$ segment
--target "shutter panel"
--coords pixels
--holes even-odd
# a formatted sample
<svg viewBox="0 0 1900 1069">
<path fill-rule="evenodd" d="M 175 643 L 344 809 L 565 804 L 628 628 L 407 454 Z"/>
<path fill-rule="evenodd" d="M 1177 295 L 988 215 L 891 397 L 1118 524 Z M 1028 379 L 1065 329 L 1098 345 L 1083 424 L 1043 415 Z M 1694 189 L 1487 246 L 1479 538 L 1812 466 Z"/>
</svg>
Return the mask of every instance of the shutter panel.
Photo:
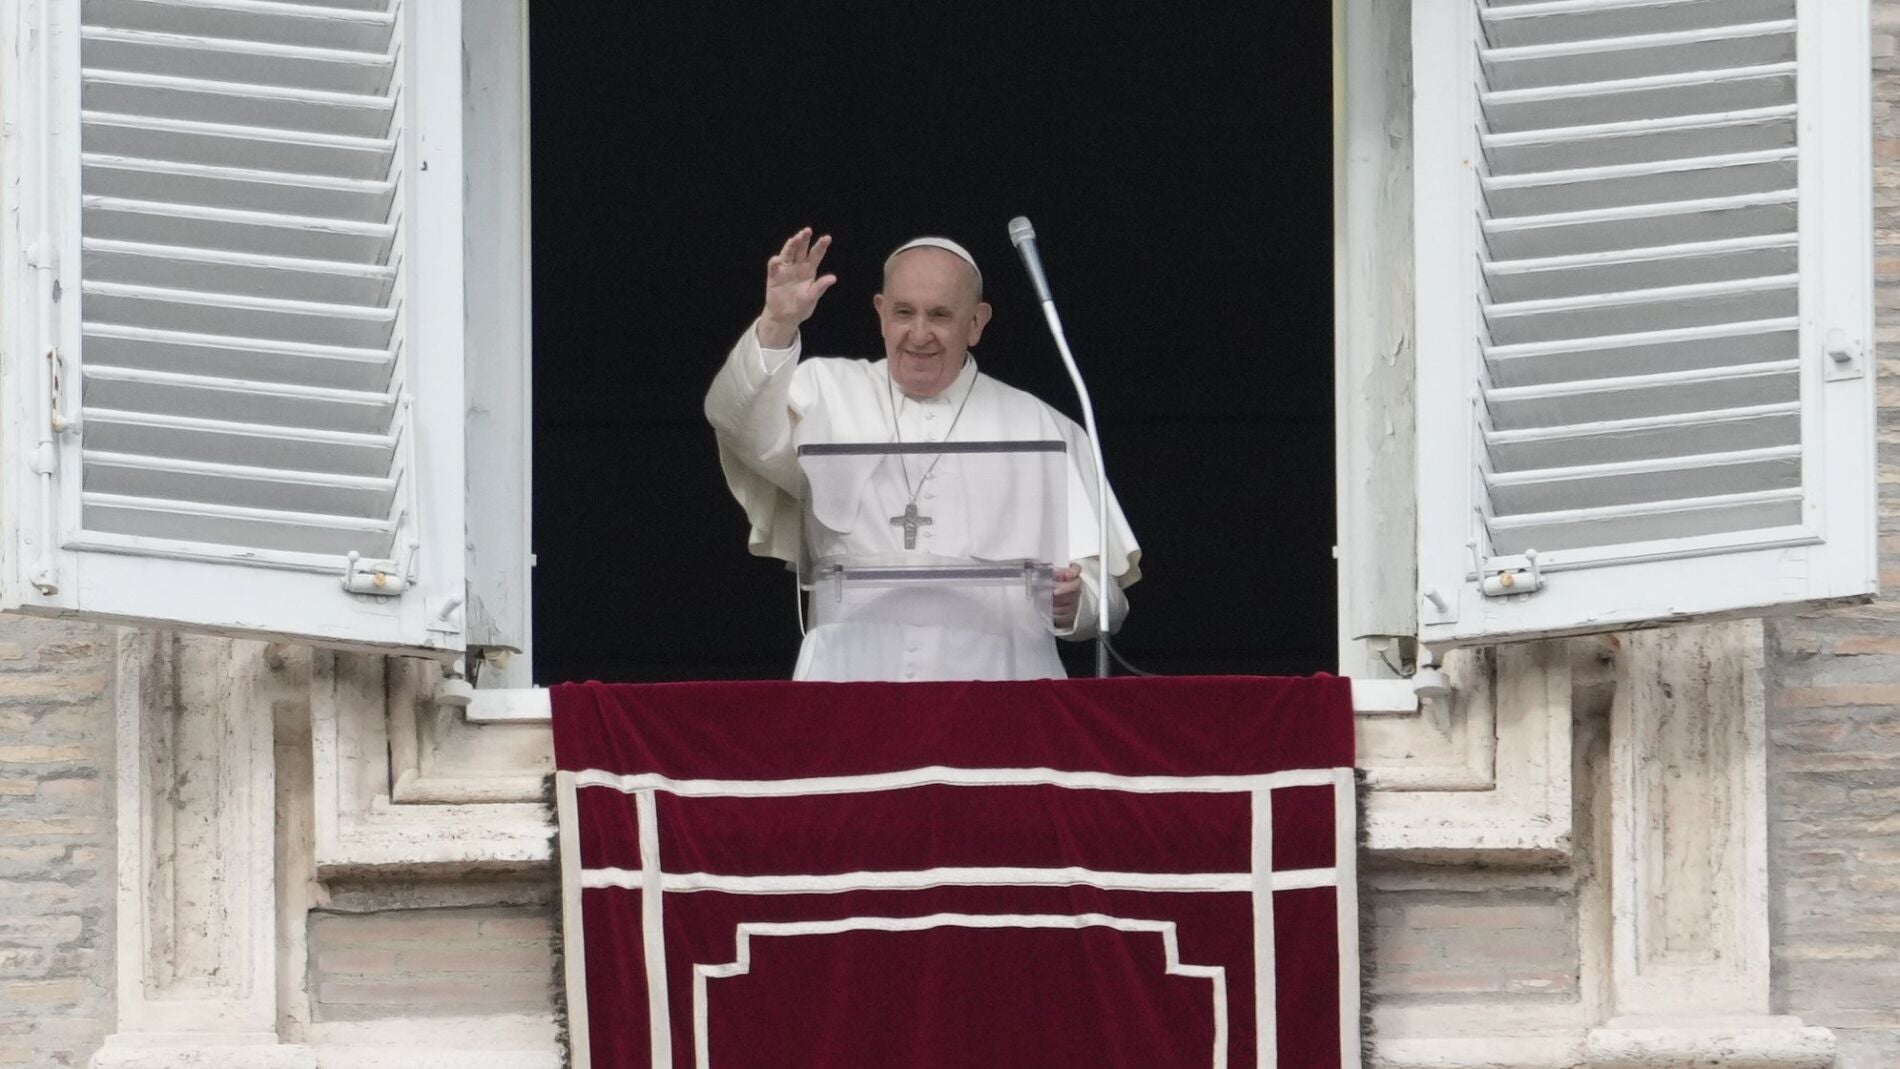
<svg viewBox="0 0 1900 1069">
<path fill-rule="evenodd" d="M 21 218 L 43 223 L 7 262 L 25 275 L 57 275 L 54 293 L 8 286 L 8 313 L 25 307 L 37 333 L 7 334 L 6 606 L 387 648 L 459 649 L 463 579 L 459 7 L 406 0 L 27 0 L 8 28 L 33 61 L 9 79 L 36 110 L 7 116 L 34 133 L 19 169 Z"/>
<path fill-rule="evenodd" d="M 1875 591 L 1868 9 L 1861 0 L 1422 0 L 1414 6 L 1421 635 L 1439 645 L 1592 630 L 1865 596 Z"/>
</svg>

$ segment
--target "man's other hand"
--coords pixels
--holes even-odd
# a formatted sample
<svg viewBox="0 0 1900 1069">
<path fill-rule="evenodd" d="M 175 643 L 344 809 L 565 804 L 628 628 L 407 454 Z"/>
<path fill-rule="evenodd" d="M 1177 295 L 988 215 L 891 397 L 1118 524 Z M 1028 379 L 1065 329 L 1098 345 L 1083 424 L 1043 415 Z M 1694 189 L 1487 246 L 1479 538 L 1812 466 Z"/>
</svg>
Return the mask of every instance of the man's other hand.
<svg viewBox="0 0 1900 1069">
<path fill-rule="evenodd" d="M 1053 597 L 1053 622 L 1059 630 L 1067 630 L 1074 625 L 1081 591 L 1080 566 L 1072 562 L 1068 567 L 1053 570 L 1052 577 L 1055 582 Z"/>
<path fill-rule="evenodd" d="M 778 254 L 767 261 L 765 306 L 758 323 L 757 332 L 759 344 L 764 348 L 779 349 L 790 347 L 796 338 L 799 326 L 812 315 L 820 298 L 838 279 L 832 274 L 819 276 L 817 272 L 831 241 L 829 234 L 812 241 L 812 228 L 806 227 L 791 236 Z"/>
</svg>

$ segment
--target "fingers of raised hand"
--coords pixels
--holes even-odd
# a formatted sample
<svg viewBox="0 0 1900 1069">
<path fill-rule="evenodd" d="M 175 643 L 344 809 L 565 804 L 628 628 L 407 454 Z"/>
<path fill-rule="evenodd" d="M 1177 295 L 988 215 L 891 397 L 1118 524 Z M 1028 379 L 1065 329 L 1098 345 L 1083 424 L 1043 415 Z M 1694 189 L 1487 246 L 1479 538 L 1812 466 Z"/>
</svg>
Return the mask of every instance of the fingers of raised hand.
<svg viewBox="0 0 1900 1069">
<path fill-rule="evenodd" d="M 812 241 L 812 228 L 806 227 L 789 237 L 773 261 L 789 265 L 809 265 L 815 268 L 822 259 L 831 242 L 830 235 L 823 235 Z"/>
<path fill-rule="evenodd" d="M 807 227 L 798 231 L 788 238 L 781 249 L 777 258 L 788 263 L 795 262 L 801 258 L 806 249 L 811 233 L 811 228 Z"/>
</svg>

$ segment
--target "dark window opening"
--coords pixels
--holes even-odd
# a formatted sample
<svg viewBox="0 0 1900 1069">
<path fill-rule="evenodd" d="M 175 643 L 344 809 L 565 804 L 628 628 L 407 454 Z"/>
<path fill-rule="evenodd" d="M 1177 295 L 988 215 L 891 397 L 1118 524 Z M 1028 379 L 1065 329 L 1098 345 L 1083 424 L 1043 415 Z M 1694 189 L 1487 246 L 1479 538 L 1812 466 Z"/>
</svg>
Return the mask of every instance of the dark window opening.
<svg viewBox="0 0 1900 1069">
<path fill-rule="evenodd" d="M 780 563 L 747 555 L 743 514 L 727 494 L 700 402 L 720 361 L 760 308 L 764 260 L 801 224 L 835 236 L 827 266 L 841 276 L 804 332 L 807 354 L 882 356 L 871 304 L 885 253 L 911 236 L 937 232 L 967 244 L 982 266 L 995 317 L 976 352 L 984 371 L 1081 415 L 1004 226 L 1017 213 L 1034 220 L 1059 308 L 1097 405 L 1110 476 L 1146 556 L 1118 649 L 1155 672 L 1307 673 L 1335 665 L 1330 11 L 1326 5 L 1172 8 L 1124 3 L 1075 8 L 984 2 L 925 6 L 853 1 L 788 7 L 531 4 L 535 408 L 535 664 L 537 681 L 788 677 L 799 642 L 791 577 Z M 1063 643 L 1072 675 L 1091 672 L 1091 645 Z"/>
</svg>

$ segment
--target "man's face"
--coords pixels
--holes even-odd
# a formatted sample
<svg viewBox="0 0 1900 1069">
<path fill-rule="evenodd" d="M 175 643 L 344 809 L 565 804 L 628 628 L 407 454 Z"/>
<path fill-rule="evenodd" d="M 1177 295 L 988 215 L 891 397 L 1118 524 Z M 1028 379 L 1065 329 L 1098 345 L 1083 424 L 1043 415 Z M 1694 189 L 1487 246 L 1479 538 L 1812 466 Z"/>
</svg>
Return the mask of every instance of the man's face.
<svg viewBox="0 0 1900 1069">
<path fill-rule="evenodd" d="M 970 266 L 950 252 L 929 247 L 907 250 L 891 263 L 883 291 L 874 298 L 893 382 L 907 395 L 919 399 L 936 396 L 953 383 L 963 368 L 968 348 L 978 342 L 991 314 L 990 306 L 978 299 L 976 278 Z"/>
</svg>

